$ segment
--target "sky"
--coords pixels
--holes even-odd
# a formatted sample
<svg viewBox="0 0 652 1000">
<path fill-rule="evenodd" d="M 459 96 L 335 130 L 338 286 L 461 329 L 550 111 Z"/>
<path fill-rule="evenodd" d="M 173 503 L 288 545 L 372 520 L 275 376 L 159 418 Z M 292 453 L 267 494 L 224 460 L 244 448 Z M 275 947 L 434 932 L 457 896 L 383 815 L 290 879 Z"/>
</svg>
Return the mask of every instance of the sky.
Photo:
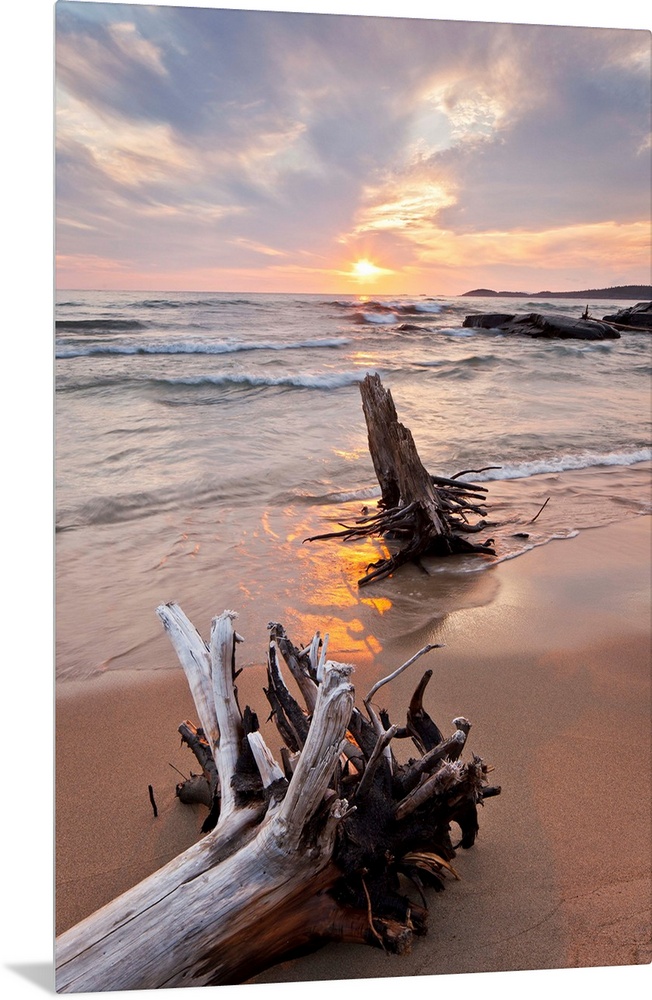
<svg viewBox="0 0 652 1000">
<path fill-rule="evenodd" d="M 56 227 L 57 283 L 60 288 L 459 294 L 476 287 L 527 291 L 580 289 L 650 281 L 650 34 L 648 30 L 245 10 L 59 1 L 56 6 Z"/>
</svg>

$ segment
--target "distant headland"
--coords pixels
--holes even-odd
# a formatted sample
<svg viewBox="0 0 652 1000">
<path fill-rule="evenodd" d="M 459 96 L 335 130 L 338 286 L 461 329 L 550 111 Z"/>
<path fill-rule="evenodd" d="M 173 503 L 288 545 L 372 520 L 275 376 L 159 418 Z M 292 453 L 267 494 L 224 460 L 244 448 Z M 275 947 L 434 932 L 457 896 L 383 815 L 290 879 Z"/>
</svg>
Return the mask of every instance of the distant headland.
<svg viewBox="0 0 652 1000">
<path fill-rule="evenodd" d="M 490 289 L 476 289 L 463 293 L 463 297 L 508 297 L 531 298 L 570 298 L 577 299 L 590 298 L 629 299 L 646 300 L 652 298 L 652 285 L 621 285 L 604 288 L 562 292 L 540 291 L 535 293 L 508 291 L 497 291 Z"/>
</svg>

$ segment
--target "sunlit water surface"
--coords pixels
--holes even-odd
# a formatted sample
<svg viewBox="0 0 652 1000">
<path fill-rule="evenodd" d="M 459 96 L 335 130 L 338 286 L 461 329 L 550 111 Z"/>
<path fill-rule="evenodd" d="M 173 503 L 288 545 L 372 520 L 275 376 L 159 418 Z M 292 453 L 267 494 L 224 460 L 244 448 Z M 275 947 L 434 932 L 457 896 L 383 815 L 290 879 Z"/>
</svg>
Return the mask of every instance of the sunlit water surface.
<svg viewBox="0 0 652 1000">
<path fill-rule="evenodd" d="M 489 567 L 548 541 L 650 510 L 650 335 L 625 332 L 619 340 L 593 342 L 531 339 L 462 328 L 464 316 L 475 311 L 547 311 L 579 316 L 587 302 L 433 297 L 361 300 L 356 297 L 63 292 L 57 310 L 57 672 L 60 679 L 85 678 L 107 669 L 177 667 L 154 611 L 158 604 L 175 599 L 206 635 L 213 614 L 234 607 L 247 640 L 243 662 L 263 662 L 268 620 L 282 621 L 296 641 L 309 639 L 315 629 L 328 632 L 335 658 L 371 664 L 391 638 L 434 631 L 449 612 L 489 602 L 497 584 Z M 379 372 L 430 471 L 445 475 L 492 465 L 498 468 L 470 477 L 487 485 L 493 527 L 480 537 L 494 537 L 498 558 L 462 557 L 405 568 L 393 578 L 359 590 L 356 581 L 383 551 L 382 543 L 303 542 L 306 538 L 355 517 L 379 495 L 368 450 L 358 384 L 367 372 Z M 589 302 L 591 314 L 600 317 L 628 303 Z"/>
</svg>

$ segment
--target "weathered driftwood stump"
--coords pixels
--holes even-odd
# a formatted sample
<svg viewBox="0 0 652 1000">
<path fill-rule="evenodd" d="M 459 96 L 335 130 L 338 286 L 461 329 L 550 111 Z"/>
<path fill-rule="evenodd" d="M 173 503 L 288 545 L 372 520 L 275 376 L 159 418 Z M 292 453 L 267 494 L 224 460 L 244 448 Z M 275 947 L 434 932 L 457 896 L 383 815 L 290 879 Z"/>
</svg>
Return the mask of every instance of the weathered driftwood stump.
<svg viewBox="0 0 652 1000">
<path fill-rule="evenodd" d="M 187 676 L 201 726 L 184 723 L 179 729 L 201 763 L 202 773 L 191 787 L 181 786 L 178 793 L 210 804 L 210 831 L 200 841 L 150 877 L 61 935 L 56 942 L 57 992 L 85 992 L 241 983 L 275 962 L 330 941 L 365 942 L 397 953 L 408 951 L 413 935 L 426 933 L 425 884 L 441 889 L 445 875 L 454 875 L 451 824 L 456 821 L 461 832 L 458 846 L 471 847 L 478 829 L 477 806 L 501 789 L 487 786 L 487 766 L 475 755 L 465 763 L 460 758 L 471 725 L 463 718 L 452 720 L 456 730 L 445 739 L 423 707 L 423 695 L 432 671 L 425 672 L 411 700 L 404 726 L 396 725 L 371 702 L 379 689 L 434 646 L 426 646 L 390 675 L 377 682 L 364 700 L 365 712 L 355 708 L 350 666 L 326 659 L 327 638 L 316 636 L 306 650 L 294 647 L 279 624 L 270 625 L 267 698 L 284 743 L 281 769 L 263 741 L 254 712 L 239 709 L 236 686 L 234 613 L 227 611 L 213 621 L 210 642 L 207 646 L 177 605 L 170 604 L 157 609 Z M 399 765 L 392 750 L 392 740 L 411 738 L 420 756 Z M 281 673 L 279 653 L 295 679 L 305 707 L 292 696 Z M 409 898 L 407 884 L 420 901 Z"/>
<path fill-rule="evenodd" d="M 466 536 L 492 526 L 486 520 L 486 487 L 461 480 L 462 476 L 485 471 L 490 467 L 462 471 L 449 478 L 430 474 L 422 464 L 410 430 L 399 422 L 390 390 L 384 388 L 378 375 L 369 374 L 360 384 L 363 409 L 367 425 L 369 448 L 381 492 L 378 512 L 357 518 L 353 525 L 342 525 L 343 530 L 311 536 L 307 541 L 341 538 L 349 539 L 381 535 L 398 543 L 397 551 L 369 566 L 366 573 L 358 582 L 360 586 L 387 576 L 405 562 L 417 562 L 421 556 L 472 553 L 495 555 L 492 538 L 480 543 L 473 543 Z M 468 516 L 480 515 L 481 520 L 472 522 Z"/>
</svg>

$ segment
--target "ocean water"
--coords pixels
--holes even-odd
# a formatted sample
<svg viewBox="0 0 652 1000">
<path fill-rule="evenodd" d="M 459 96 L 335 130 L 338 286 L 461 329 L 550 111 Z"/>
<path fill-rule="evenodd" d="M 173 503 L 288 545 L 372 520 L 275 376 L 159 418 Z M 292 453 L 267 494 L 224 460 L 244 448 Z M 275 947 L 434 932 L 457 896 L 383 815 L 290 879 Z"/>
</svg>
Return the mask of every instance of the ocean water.
<svg viewBox="0 0 652 1000">
<path fill-rule="evenodd" d="M 651 342 L 649 334 L 626 332 L 616 341 L 537 340 L 463 328 L 464 316 L 476 311 L 543 311 L 580 317 L 587 301 L 475 298 L 60 291 L 56 311 L 56 561 L 57 675 L 60 680 L 89 678 L 108 669 L 177 668 L 154 611 L 158 604 L 175 599 L 205 635 L 212 616 L 229 607 L 240 612 L 245 666 L 264 660 L 267 621 L 283 621 L 294 640 L 308 641 L 316 628 L 329 633 L 333 657 L 370 664 L 404 636 L 435 637 L 447 613 L 490 600 L 496 582 L 491 566 L 553 540 L 650 511 L 650 406 Z M 359 590 L 356 581 L 384 550 L 382 542 L 304 542 L 358 515 L 379 493 L 368 451 L 358 384 L 367 372 L 378 372 L 393 395 L 400 419 L 411 428 L 422 460 L 431 472 L 449 476 L 462 470 L 498 467 L 467 477 L 488 487 L 488 519 L 496 524 L 479 537 L 494 537 L 497 555 L 456 557 L 403 568 L 393 577 Z M 597 319 L 632 302 L 597 300 L 587 303 Z"/>
</svg>

